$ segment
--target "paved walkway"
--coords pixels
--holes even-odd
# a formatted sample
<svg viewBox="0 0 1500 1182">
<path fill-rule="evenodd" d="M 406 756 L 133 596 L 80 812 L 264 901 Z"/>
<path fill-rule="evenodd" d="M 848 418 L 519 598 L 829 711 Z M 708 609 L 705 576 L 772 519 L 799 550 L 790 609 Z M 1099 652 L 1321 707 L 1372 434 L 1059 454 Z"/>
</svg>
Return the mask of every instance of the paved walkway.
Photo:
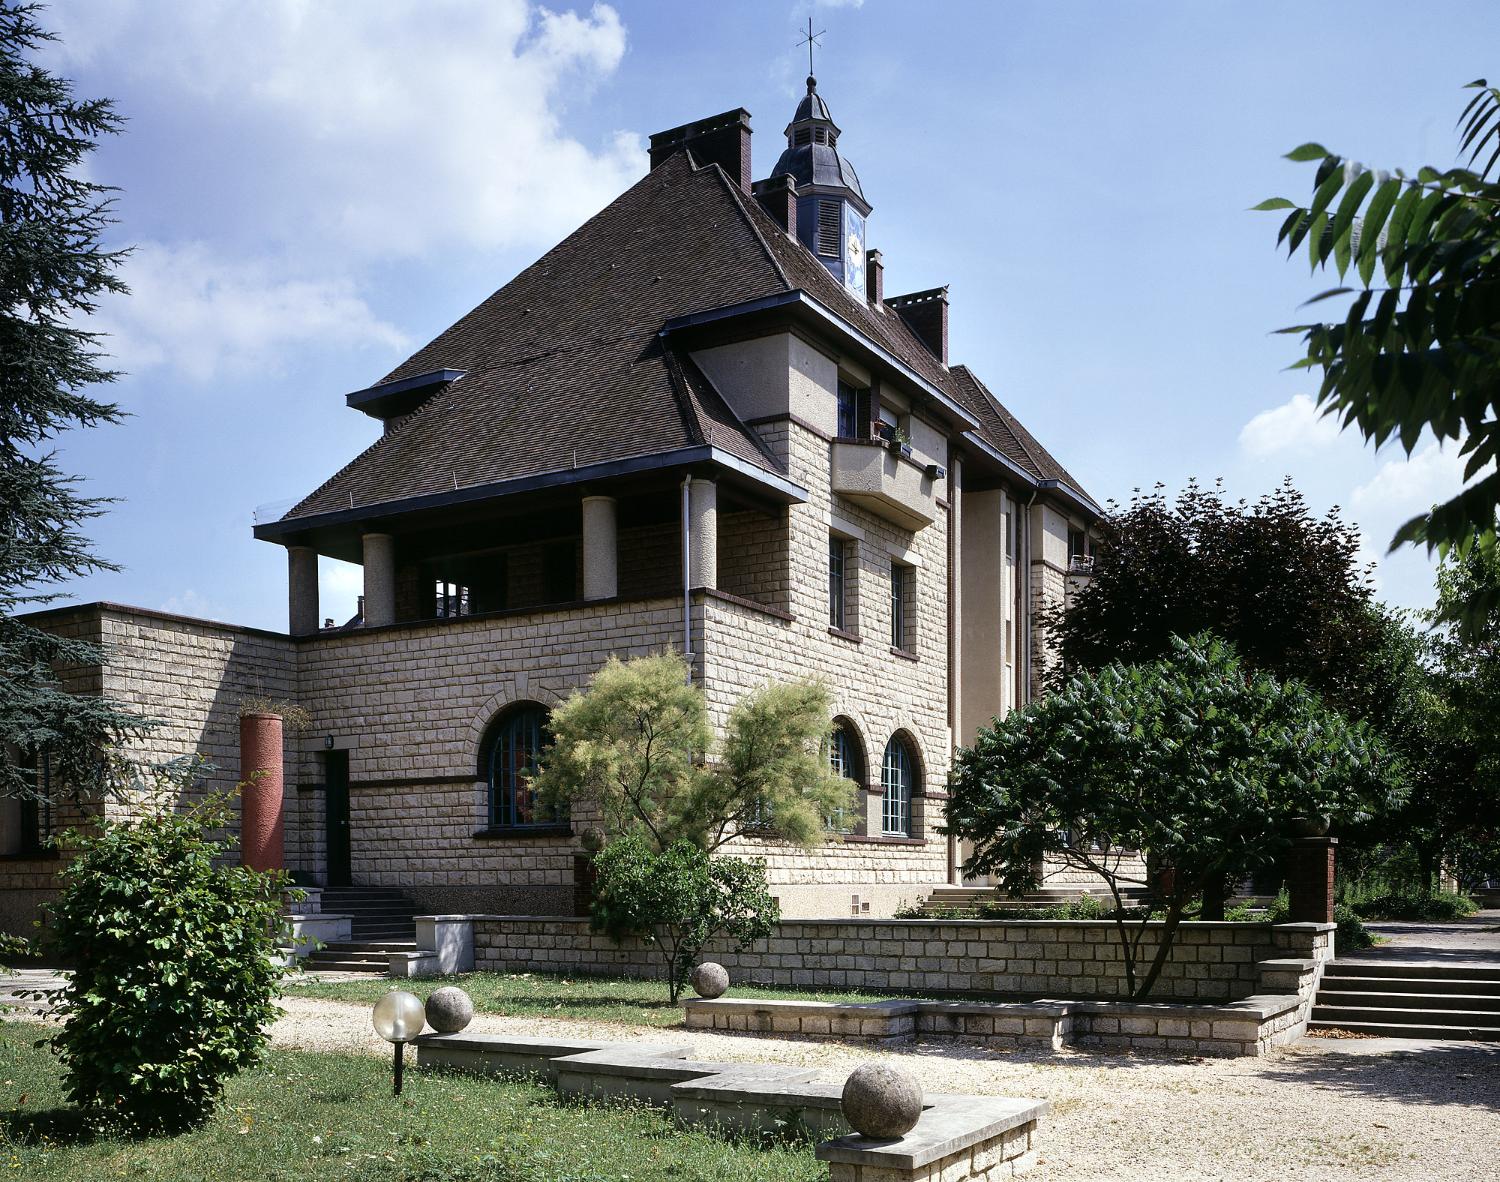
<svg viewBox="0 0 1500 1182">
<path fill-rule="evenodd" d="M 1388 942 L 1366 949 L 1337 953 L 1340 960 L 1382 961 L 1441 964 L 1450 966 L 1468 963 L 1500 966 L 1500 910 L 1485 910 L 1465 919 L 1448 923 L 1379 921 L 1366 924 L 1372 933 L 1386 938 Z"/>
</svg>

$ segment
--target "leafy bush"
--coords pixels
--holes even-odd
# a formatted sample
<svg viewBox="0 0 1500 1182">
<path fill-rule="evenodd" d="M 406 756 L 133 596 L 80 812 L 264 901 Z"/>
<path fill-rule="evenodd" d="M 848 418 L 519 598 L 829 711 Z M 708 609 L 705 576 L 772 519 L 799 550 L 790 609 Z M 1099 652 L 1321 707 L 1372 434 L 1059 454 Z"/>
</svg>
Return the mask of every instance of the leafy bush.
<svg viewBox="0 0 1500 1182">
<path fill-rule="evenodd" d="M 1448 892 L 1391 894 L 1352 903 L 1350 907 L 1355 914 L 1364 919 L 1444 922 L 1456 920 L 1474 914 L 1478 909 L 1477 905 L 1469 896 Z"/>
<path fill-rule="evenodd" d="M 192 766 L 173 765 L 157 770 L 148 810 L 134 820 L 102 820 L 94 833 L 72 839 L 79 853 L 61 873 L 62 892 L 51 908 L 56 951 L 74 970 L 66 987 L 51 998 L 50 1016 L 65 1023 L 49 1040 L 65 1069 L 65 1092 L 74 1104 L 111 1113 L 136 1132 L 176 1131 L 199 1124 L 212 1114 L 227 1078 L 257 1062 L 268 1038 L 266 1027 L 279 1012 L 273 1003 L 279 973 L 271 956 L 291 935 L 281 912 L 287 877 L 221 863 L 230 842 L 210 836 L 232 818 L 229 796 L 216 795 L 182 812 L 173 811 L 169 801 L 196 778 Z"/>
<path fill-rule="evenodd" d="M 1335 951 L 1344 951 L 1371 947 L 1375 941 L 1373 936 L 1365 927 L 1358 913 L 1347 904 L 1336 904 L 1334 912 L 1334 918 L 1337 926 Z"/>
<path fill-rule="evenodd" d="M 596 891 L 591 913 L 591 926 L 616 940 L 637 935 L 658 949 L 664 967 L 671 1002 L 675 1004 L 704 945 L 722 932 L 736 940 L 741 948 L 768 936 L 780 918 L 777 904 L 768 893 L 764 860 L 716 857 L 684 839 L 657 853 L 639 833 L 631 833 L 610 843 L 596 858 Z"/>
<path fill-rule="evenodd" d="M 35 955 L 35 948 L 31 941 L 24 937 L 7 933 L 0 932 L 0 968 L 8 966 L 11 962 L 29 958 Z"/>
<path fill-rule="evenodd" d="M 1264 916 L 1265 921 L 1274 924 L 1286 923 L 1290 915 L 1290 900 L 1288 891 L 1283 888 L 1272 902 L 1267 905 Z"/>
</svg>

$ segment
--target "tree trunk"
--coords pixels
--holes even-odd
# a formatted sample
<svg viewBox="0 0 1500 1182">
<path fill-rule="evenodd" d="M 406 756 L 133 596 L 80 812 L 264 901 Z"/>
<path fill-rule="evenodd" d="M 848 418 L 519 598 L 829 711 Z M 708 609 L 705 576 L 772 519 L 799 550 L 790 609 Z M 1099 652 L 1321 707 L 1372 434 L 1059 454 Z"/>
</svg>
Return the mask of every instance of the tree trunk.
<svg viewBox="0 0 1500 1182">
<path fill-rule="evenodd" d="M 1221 879 L 1215 879 L 1203 890 L 1200 919 L 1206 921 L 1222 921 L 1225 917 L 1225 907 L 1228 890 L 1226 883 Z"/>
<path fill-rule="evenodd" d="M 1133 999 L 1139 1000 L 1145 998 L 1158 979 L 1166 963 L 1175 939 L 1175 933 L 1181 921 L 1183 902 L 1180 897 L 1174 897 L 1170 902 L 1161 933 L 1159 946 L 1150 968 L 1132 995 Z"/>
</svg>

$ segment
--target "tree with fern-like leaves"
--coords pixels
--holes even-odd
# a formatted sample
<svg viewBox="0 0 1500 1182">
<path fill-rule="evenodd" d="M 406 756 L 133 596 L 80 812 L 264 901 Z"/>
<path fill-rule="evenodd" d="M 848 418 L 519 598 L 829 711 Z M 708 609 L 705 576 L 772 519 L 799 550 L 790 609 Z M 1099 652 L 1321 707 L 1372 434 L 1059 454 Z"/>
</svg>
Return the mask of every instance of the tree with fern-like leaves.
<svg viewBox="0 0 1500 1182">
<path fill-rule="evenodd" d="M 66 430 L 116 423 L 122 411 L 95 392 L 118 375 L 108 367 L 87 321 L 101 296 L 125 291 L 118 273 L 123 254 L 101 242 L 111 218 L 111 189 L 88 178 L 82 165 L 102 137 L 118 133 L 122 123 L 109 100 L 77 98 L 70 83 L 38 65 L 32 57 L 53 36 L 38 23 L 38 6 L 0 0 L 0 329 L 0 795 L 32 799 L 62 791 L 81 801 L 117 789 L 118 762 L 106 754 L 145 729 L 146 722 L 108 698 L 67 693 L 55 675 L 56 666 L 98 664 L 102 655 L 96 646 L 41 630 L 20 614 L 55 601 L 62 582 L 114 566 L 96 554 L 84 530 L 109 502 L 83 493 L 78 477 L 62 470 L 55 443 Z"/>
</svg>

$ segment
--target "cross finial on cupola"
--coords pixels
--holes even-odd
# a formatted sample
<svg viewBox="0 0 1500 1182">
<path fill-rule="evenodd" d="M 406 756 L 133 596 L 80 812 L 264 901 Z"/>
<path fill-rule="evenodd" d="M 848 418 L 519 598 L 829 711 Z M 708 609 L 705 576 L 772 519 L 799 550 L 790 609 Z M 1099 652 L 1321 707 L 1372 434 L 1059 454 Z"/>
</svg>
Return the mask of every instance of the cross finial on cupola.
<svg viewBox="0 0 1500 1182">
<path fill-rule="evenodd" d="M 809 92 L 816 89 L 816 83 L 814 72 L 813 55 L 814 47 L 820 44 L 818 39 L 826 33 L 826 29 L 813 33 L 813 19 L 809 15 L 806 33 L 798 43 L 799 47 L 806 44 L 808 52 L 809 66 L 807 84 Z"/>
</svg>

